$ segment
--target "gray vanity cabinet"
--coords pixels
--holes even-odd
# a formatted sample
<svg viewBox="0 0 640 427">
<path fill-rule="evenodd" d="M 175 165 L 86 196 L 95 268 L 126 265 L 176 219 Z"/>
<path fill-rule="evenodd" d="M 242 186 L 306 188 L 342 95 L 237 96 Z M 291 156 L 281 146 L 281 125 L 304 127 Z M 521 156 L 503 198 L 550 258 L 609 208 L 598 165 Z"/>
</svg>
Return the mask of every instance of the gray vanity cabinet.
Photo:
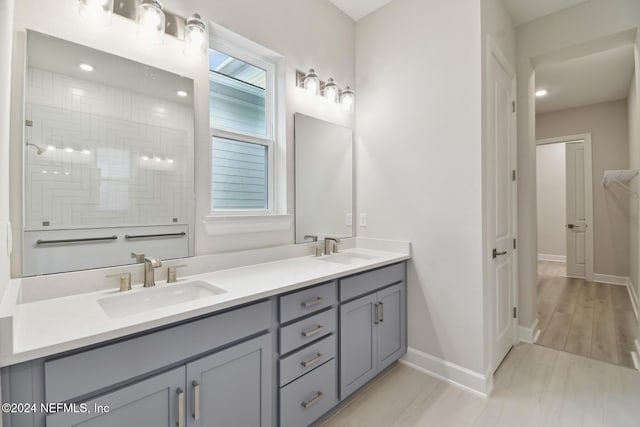
<svg viewBox="0 0 640 427">
<path fill-rule="evenodd" d="M 184 399 L 184 389 L 185 367 L 180 367 L 102 396 L 86 402 L 86 413 L 60 412 L 46 416 L 46 427 L 69 427 L 73 426 L 94 427 L 128 426 L 145 427 L 174 427 L 178 424 L 180 399 Z M 79 405 L 75 411 L 84 410 Z"/>
<path fill-rule="evenodd" d="M 271 425 L 272 407 L 272 339 L 270 333 L 187 364 L 187 386 L 188 392 L 187 427 L 266 427 Z"/>
<path fill-rule="evenodd" d="M 400 358 L 406 351 L 406 289 L 404 264 L 397 265 L 351 277 L 341 282 L 341 295 L 354 295 L 355 290 L 359 289 L 363 292 L 374 291 L 351 301 L 343 303 L 340 308 L 340 398 L 344 399 L 369 381 L 385 368 Z"/>
</svg>

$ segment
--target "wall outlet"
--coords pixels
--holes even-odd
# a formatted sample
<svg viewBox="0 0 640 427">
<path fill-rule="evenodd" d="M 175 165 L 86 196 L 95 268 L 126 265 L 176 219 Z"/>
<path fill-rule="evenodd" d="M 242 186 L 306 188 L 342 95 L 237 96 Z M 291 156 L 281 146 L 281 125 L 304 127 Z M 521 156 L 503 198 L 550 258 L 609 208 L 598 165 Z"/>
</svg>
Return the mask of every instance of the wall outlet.
<svg viewBox="0 0 640 427">
<path fill-rule="evenodd" d="M 361 213 L 359 223 L 360 227 L 367 227 L 368 223 L 367 213 Z"/>
<path fill-rule="evenodd" d="M 346 226 L 351 227 L 353 222 L 353 220 L 352 213 L 347 213 L 346 215 L 345 222 Z"/>
</svg>

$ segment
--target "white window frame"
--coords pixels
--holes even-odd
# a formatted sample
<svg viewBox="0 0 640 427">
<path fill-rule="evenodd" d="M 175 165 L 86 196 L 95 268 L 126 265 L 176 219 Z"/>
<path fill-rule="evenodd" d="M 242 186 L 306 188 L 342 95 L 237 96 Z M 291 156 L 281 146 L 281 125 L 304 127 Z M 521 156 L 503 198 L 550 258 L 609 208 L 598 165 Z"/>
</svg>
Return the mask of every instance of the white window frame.
<svg viewBox="0 0 640 427">
<path fill-rule="evenodd" d="M 205 224 L 209 234 L 235 234 L 245 232 L 252 232 L 286 230 L 290 228 L 292 223 L 292 215 L 286 213 L 287 208 L 286 195 L 287 191 L 286 182 L 287 172 L 278 169 L 286 167 L 286 121 L 284 117 L 285 83 L 285 74 L 284 57 L 256 43 L 242 37 L 214 23 L 210 23 L 210 48 L 262 69 L 266 71 L 266 90 L 265 105 L 266 135 L 258 135 L 219 128 L 210 127 L 210 146 L 213 151 L 213 138 L 216 137 L 267 146 L 267 173 L 267 209 L 213 209 L 213 202 L 209 200 L 210 215 L 205 218 Z M 212 155 L 208 183 L 212 185 L 213 168 Z M 211 186 L 208 191 L 211 198 L 213 192 Z M 209 71 L 207 66 L 207 77 L 209 81 Z M 212 105 L 209 99 L 208 108 Z"/>
</svg>

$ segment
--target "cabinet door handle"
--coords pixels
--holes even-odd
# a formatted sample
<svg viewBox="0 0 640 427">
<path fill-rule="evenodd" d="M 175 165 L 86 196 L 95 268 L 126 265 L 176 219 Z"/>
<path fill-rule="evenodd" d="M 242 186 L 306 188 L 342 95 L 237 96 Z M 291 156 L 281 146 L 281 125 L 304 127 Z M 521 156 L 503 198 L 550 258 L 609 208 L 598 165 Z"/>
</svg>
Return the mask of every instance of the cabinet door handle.
<svg viewBox="0 0 640 427">
<path fill-rule="evenodd" d="M 180 388 L 177 389 L 178 409 L 178 419 L 177 423 L 176 423 L 178 427 L 184 427 L 184 420 L 185 416 L 184 411 L 184 391 Z"/>
<path fill-rule="evenodd" d="M 319 325 L 313 329 L 307 331 L 303 331 L 302 334 L 302 336 L 306 337 L 310 337 L 319 333 L 323 331 L 324 329 L 324 327 L 320 325 Z"/>
<path fill-rule="evenodd" d="M 320 304 L 323 302 L 323 298 L 321 297 L 317 297 L 317 298 L 310 300 L 305 301 L 301 303 L 304 308 L 309 308 Z"/>
<path fill-rule="evenodd" d="M 374 303 L 373 305 L 374 311 L 374 324 L 376 324 L 376 326 L 379 322 L 379 308 L 378 303 Z"/>
<path fill-rule="evenodd" d="M 317 353 L 316 357 L 308 361 L 302 361 L 301 364 L 304 368 L 307 368 L 317 363 L 321 360 L 323 356 L 321 353 Z"/>
<path fill-rule="evenodd" d="M 200 419 L 200 386 L 198 382 L 194 380 L 192 383 L 193 388 L 194 392 L 194 406 L 193 417 L 196 421 Z"/>
<path fill-rule="evenodd" d="M 384 319 L 384 307 L 382 302 L 380 302 L 378 303 L 379 309 L 379 322 L 382 323 Z"/>
<path fill-rule="evenodd" d="M 323 393 L 321 392 L 317 392 L 317 395 L 312 399 L 306 402 L 302 402 L 301 404 L 303 408 L 307 409 L 318 403 L 323 396 Z"/>
</svg>

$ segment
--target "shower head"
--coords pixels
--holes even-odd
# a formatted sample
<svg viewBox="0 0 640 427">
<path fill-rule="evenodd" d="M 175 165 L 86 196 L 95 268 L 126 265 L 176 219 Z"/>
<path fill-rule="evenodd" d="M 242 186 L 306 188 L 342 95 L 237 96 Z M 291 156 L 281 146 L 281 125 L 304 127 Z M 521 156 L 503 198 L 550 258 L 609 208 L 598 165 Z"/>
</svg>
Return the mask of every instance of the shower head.
<svg viewBox="0 0 640 427">
<path fill-rule="evenodd" d="M 37 155 L 42 155 L 46 150 L 47 152 L 46 148 L 43 148 L 35 144 L 28 142 L 26 144 L 27 148 L 29 146 L 35 147 L 37 151 Z"/>
</svg>

